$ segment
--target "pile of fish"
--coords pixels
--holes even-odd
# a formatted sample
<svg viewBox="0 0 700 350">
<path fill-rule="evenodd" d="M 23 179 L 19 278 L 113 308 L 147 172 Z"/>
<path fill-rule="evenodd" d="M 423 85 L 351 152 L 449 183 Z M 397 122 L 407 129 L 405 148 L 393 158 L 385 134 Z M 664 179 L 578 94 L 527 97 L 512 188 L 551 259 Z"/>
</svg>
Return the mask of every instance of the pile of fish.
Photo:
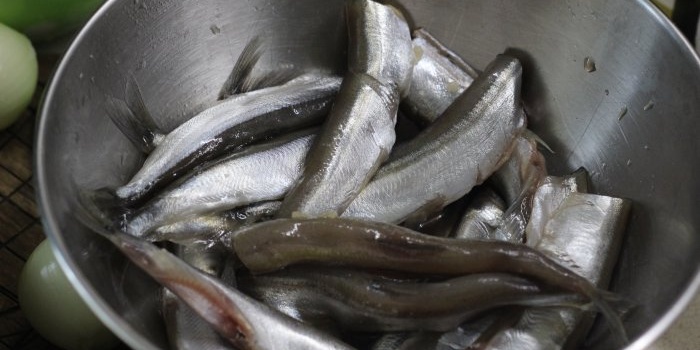
<svg viewBox="0 0 700 350">
<path fill-rule="evenodd" d="M 88 212 L 102 223 L 90 226 L 112 241 L 131 260 L 164 286 L 162 316 L 173 349 L 347 349 L 356 347 L 378 349 L 555 349 L 580 343 L 598 312 L 620 338 L 626 338 L 619 315 L 623 299 L 605 290 L 617 257 L 630 205 L 626 200 L 587 193 L 588 185 L 584 169 L 562 177 L 548 176 L 538 137 L 527 129 L 521 97 L 522 66 L 516 58 L 500 54 L 481 72 L 477 72 L 425 30 L 411 30 L 399 9 L 368 0 L 349 0 L 346 11 L 349 44 L 346 71 L 342 77 L 322 72 L 272 72 L 256 79 L 250 72 L 263 53 L 261 41 L 253 39 L 244 49 L 216 103 L 168 133 L 160 130 L 141 96 L 139 86 L 130 78 L 123 99 L 110 98 L 108 116 L 147 158 L 132 180 L 110 193 L 118 205 L 105 206 L 108 199 L 93 194 Z M 416 134 L 397 144 L 396 120 L 415 124 Z"/>
</svg>

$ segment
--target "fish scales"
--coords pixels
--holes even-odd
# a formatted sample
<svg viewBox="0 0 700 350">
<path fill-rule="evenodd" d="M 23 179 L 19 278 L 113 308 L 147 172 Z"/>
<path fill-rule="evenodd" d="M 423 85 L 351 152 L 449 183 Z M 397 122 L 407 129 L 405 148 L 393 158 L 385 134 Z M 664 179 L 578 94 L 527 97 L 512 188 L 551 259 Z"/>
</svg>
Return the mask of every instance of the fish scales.
<svg viewBox="0 0 700 350">
<path fill-rule="evenodd" d="M 241 152 L 215 162 L 173 187 L 161 193 L 125 221 L 122 225 L 125 232 L 137 236 L 142 236 L 158 227 L 193 218 L 199 215 L 226 210 L 256 202 L 280 199 L 285 195 L 295 181 L 301 176 L 303 163 L 314 137 L 309 131 L 290 135 L 263 145 L 252 146 Z"/>
</svg>

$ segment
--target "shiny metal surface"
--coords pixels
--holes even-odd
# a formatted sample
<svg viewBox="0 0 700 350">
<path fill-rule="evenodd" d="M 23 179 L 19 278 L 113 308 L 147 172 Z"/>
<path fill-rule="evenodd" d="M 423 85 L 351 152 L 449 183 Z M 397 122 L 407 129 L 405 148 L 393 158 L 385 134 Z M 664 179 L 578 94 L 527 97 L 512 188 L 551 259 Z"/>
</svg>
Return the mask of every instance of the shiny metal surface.
<svg viewBox="0 0 700 350">
<path fill-rule="evenodd" d="M 404 11 L 412 27 L 423 26 L 477 69 L 483 69 L 494 56 L 505 51 L 520 58 L 524 66 L 524 99 L 532 128 L 556 151 L 546 159 L 551 174 L 562 175 L 584 165 L 592 174 L 592 191 L 633 200 L 631 221 L 611 286 L 641 305 L 640 310 L 625 322 L 632 340 L 629 349 L 642 349 L 659 336 L 691 300 L 700 284 L 700 216 L 695 214 L 700 203 L 699 169 L 700 131 L 700 63 L 692 50 L 656 9 L 646 1 L 455 0 L 451 1 L 407 0 L 392 3 Z M 72 215 L 76 188 L 94 188 L 124 184 L 140 165 L 140 155 L 110 122 L 104 112 L 106 95 L 121 97 L 128 74 L 133 74 L 142 86 L 145 100 L 162 128 L 169 130 L 213 102 L 242 47 L 255 34 L 264 39 L 263 67 L 319 66 L 342 71 L 346 43 L 342 1 L 190 0 L 134 1 L 112 0 L 101 9 L 73 43 L 46 93 L 36 136 L 35 171 L 45 228 L 69 279 L 101 319 L 132 347 L 146 349 L 164 347 L 166 339 L 158 312 L 158 287 L 105 242 L 79 225 Z M 600 327 L 588 337 L 590 348 L 605 348 L 610 340 Z M 585 57 L 593 58 L 597 69 L 590 73 L 583 67 Z"/>
</svg>

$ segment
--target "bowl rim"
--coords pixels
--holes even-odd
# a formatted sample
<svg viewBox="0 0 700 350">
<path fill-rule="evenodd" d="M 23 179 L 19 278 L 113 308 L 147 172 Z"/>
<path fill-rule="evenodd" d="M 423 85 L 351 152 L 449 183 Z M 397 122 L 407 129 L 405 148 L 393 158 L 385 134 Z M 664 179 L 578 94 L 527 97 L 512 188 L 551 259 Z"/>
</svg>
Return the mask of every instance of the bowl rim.
<svg viewBox="0 0 700 350">
<path fill-rule="evenodd" d="M 92 29 L 119 0 L 106 0 L 92 16 L 73 39 L 69 47 L 62 56 L 58 66 L 52 75 L 41 99 L 35 131 L 33 165 L 37 189 L 36 198 L 43 228 L 48 239 L 57 262 L 76 291 L 99 320 L 122 341 L 132 348 L 154 350 L 158 349 L 147 339 L 137 332 L 132 332 L 128 324 L 109 305 L 91 285 L 84 283 L 87 279 L 80 271 L 79 267 L 69 254 L 64 240 L 56 233 L 60 231 L 56 218 L 48 205 L 47 178 L 47 172 L 41 160 L 45 157 L 45 147 L 43 135 L 47 132 L 46 122 L 49 117 L 47 106 L 53 105 L 55 93 L 69 62 L 78 48 Z"/>
<path fill-rule="evenodd" d="M 46 124 L 49 117 L 48 106 L 53 104 L 55 92 L 65 74 L 66 66 L 91 30 L 117 2 L 127 0 L 106 0 L 79 32 L 61 58 L 59 65 L 53 73 L 41 99 L 35 130 L 33 165 L 37 191 L 35 195 L 43 227 L 57 261 L 67 278 L 84 301 L 101 322 L 130 347 L 141 349 L 158 349 L 150 341 L 137 332 L 133 332 L 129 324 L 109 306 L 90 284 L 84 282 L 88 279 L 80 272 L 78 264 L 70 257 L 64 240 L 56 233 L 60 231 L 56 218 L 48 205 L 47 180 L 48 175 L 42 161 L 45 156 L 44 134 L 48 132 Z M 695 297 L 700 287 L 700 264 L 694 275 L 684 290 L 669 309 L 636 339 L 624 348 L 628 350 L 644 350 L 661 337 L 679 317 Z M 690 42 L 657 7 L 647 0 L 632 0 L 633 6 L 641 6 L 681 48 L 700 66 L 700 57 Z"/>
</svg>

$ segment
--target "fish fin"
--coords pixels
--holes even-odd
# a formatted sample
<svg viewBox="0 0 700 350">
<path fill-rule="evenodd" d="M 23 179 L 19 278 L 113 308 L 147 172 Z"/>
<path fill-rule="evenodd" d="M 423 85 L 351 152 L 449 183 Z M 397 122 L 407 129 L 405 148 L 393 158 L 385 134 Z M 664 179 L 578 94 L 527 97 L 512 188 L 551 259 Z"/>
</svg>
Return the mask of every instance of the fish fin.
<svg viewBox="0 0 700 350">
<path fill-rule="evenodd" d="M 250 81 L 253 79 L 251 75 L 253 69 L 262 55 L 261 46 L 261 41 L 259 37 L 253 37 L 246 45 L 239 56 L 231 72 L 219 93 L 218 100 L 223 100 L 231 96 L 244 92 L 249 91 Z"/>
<path fill-rule="evenodd" d="M 77 190 L 78 196 L 77 206 L 75 212 L 76 218 L 84 225 L 94 231 L 105 230 L 102 234 L 115 229 L 121 229 L 131 212 L 123 206 L 120 199 L 116 195 L 114 190 L 107 187 L 92 190 Z"/>
<path fill-rule="evenodd" d="M 112 97 L 107 97 L 107 114 L 113 123 L 131 143 L 135 146 L 142 152 L 146 154 L 150 153 L 155 146 L 154 142 L 156 135 L 154 131 L 148 127 L 146 123 L 135 115 L 132 110 L 125 101 Z"/>
<path fill-rule="evenodd" d="M 134 75 L 130 74 L 127 79 L 125 90 L 125 96 L 127 105 L 142 124 L 155 134 L 165 134 L 159 127 L 152 115 L 145 104 L 142 91 Z"/>
<path fill-rule="evenodd" d="M 622 348 L 630 342 L 622 320 L 621 315 L 625 309 L 621 309 L 620 305 L 624 305 L 624 303 L 630 303 L 622 297 L 614 293 L 600 289 L 596 289 L 591 293 L 589 293 L 588 297 L 608 323 L 611 328 L 611 332 L 619 341 Z"/>
<path fill-rule="evenodd" d="M 243 82 L 242 91 L 251 91 L 258 90 L 263 88 L 281 85 L 286 83 L 301 75 L 300 71 L 293 69 L 285 69 L 271 72 L 267 72 L 256 77 L 251 76 Z"/>
<path fill-rule="evenodd" d="M 528 129 L 524 129 L 523 134 L 525 138 L 533 140 L 538 144 L 545 148 L 550 154 L 556 154 L 556 153 L 540 136 L 536 134 L 532 131 Z"/>
</svg>

